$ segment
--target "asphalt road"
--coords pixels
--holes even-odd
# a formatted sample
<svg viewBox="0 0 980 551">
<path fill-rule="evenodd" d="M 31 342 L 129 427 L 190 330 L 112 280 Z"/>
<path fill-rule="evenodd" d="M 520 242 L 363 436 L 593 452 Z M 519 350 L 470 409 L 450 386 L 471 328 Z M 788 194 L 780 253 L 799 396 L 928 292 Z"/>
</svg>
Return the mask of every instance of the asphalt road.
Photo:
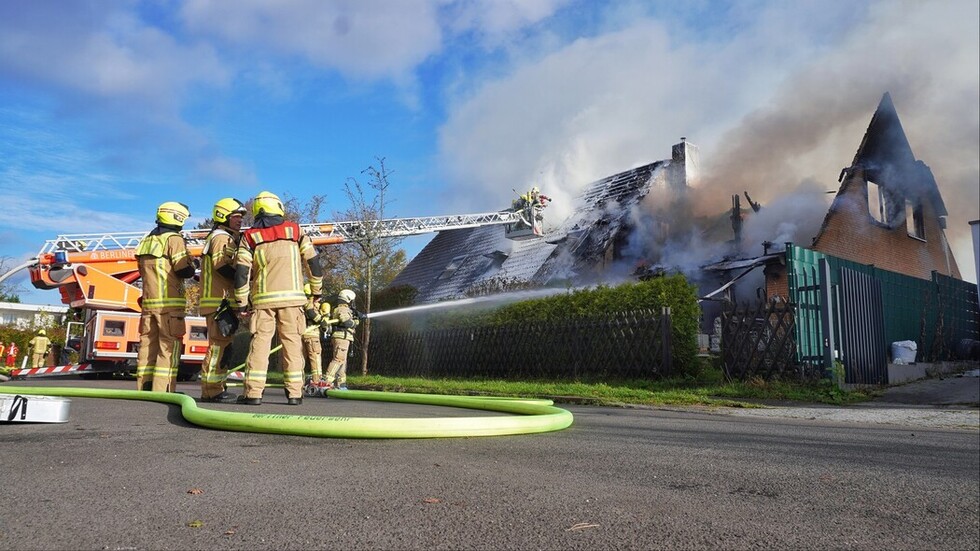
<svg viewBox="0 0 980 551">
<path fill-rule="evenodd" d="M 898 422 L 734 415 L 730 412 L 569 406 L 576 419 L 569 429 L 547 434 L 480 438 L 412 440 L 327 439 L 213 431 L 186 424 L 175 406 L 147 402 L 72 398 L 70 421 L 63 424 L 0 424 L 0 549 L 760 549 L 980 549 L 980 431 L 969 425 L 940 428 Z M 308 398 L 300 409 L 286 406 L 278 391 L 269 389 L 262 412 L 391 417 L 424 417 L 483 414 L 446 408 Z M 71 381 L 75 384 L 128 387 L 132 382 Z M 248 406 L 215 405 L 222 410 L 256 411 Z M 13 382 L 0 385 L 3 392 L 27 383 Z M 198 390 L 190 384 L 181 389 L 193 396 Z M 49 380 L 30 385 L 67 383 Z"/>
</svg>

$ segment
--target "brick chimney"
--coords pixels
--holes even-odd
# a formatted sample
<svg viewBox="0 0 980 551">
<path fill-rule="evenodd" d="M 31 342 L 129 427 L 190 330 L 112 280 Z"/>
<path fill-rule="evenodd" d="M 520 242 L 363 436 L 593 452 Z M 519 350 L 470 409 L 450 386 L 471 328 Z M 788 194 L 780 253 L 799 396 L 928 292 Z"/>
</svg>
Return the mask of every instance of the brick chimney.
<svg viewBox="0 0 980 551">
<path fill-rule="evenodd" d="M 676 189 L 683 189 L 687 187 L 697 187 L 700 179 L 700 156 L 698 147 L 686 141 L 686 137 L 681 137 L 679 143 L 672 146 L 672 157 L 670 165 L 669 178 L 669 187 Z"/>
</svg>

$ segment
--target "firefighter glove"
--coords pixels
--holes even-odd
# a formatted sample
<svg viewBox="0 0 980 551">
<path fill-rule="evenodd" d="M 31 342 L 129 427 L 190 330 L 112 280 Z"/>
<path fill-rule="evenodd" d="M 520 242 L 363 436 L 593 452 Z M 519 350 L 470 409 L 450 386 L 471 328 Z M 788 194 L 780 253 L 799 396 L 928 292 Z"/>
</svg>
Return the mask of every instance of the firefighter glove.
<svg viewBox="0 0 980 551">
<path fill-rule="evenodd" d="M 312 306 L 308 306 L 305 310 L 305 316 L 309 322 L 317 322 L 319 318 L 319 314 L 317 309 Z"/>
<path fill-rule="evenodd" d="M 237 330 L 239 325 L 239 321 L 237 309 L 234 309 L 227 299 L 224 299 L 215 313 L 215 320 L 220 333 L 225 337 L 233 335 Z"/>
</svg>

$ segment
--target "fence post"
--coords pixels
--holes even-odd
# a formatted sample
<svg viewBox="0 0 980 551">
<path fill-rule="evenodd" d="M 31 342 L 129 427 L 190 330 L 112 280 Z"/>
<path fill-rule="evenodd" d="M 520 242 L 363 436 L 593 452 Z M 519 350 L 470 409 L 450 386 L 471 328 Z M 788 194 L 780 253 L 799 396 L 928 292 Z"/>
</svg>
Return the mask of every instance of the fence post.
<svg viewBox="0 0 980 551">
<path fill-rule="evenodd" d="M 834 350 L 835 352 L 833 313 L 831 293 L 831 277 L 830 264 L 824 257 L 818 260 L 819 278 L 821 326 L 823 337 L 823 351 L 825 374 L 829 373 L 832 378 L 836 376 L 834 369 Z M 843 381 L 833 381 L 839 384 Z"/>
<path fill-rule="evenodd" d="M 671 307 L 662 307 L 661 324 L 662 363 L 662 368 L 665 374 L 672 374 L 672 360 Z"/>
</svg>

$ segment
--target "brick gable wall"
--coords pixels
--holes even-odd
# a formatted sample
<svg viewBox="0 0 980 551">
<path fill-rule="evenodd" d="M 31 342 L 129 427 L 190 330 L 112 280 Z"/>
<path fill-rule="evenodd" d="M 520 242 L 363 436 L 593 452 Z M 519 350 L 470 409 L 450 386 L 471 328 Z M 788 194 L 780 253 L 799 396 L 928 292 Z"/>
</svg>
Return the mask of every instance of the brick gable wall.
<svg viewBox="0 0 980 551">
<path fill-rule="evenodd" d="M 951 252 L 948 256 L 949 268 L 947 271 L 947 256 L 939 220 L 931 202 L 927 200 L 922 203 L 925 241 L 909 236 L 904 220 L 891 229 L 875 222 L 868 212 L 867 185 L 863 170 L 856 169 L 851 172 L 841 188 L 825 220 L 823 228 L 811 248 L 822 253 L 923 279 L 931 279 L 932 270 L 961 279 L 960 273 Z"/>
</svg>

